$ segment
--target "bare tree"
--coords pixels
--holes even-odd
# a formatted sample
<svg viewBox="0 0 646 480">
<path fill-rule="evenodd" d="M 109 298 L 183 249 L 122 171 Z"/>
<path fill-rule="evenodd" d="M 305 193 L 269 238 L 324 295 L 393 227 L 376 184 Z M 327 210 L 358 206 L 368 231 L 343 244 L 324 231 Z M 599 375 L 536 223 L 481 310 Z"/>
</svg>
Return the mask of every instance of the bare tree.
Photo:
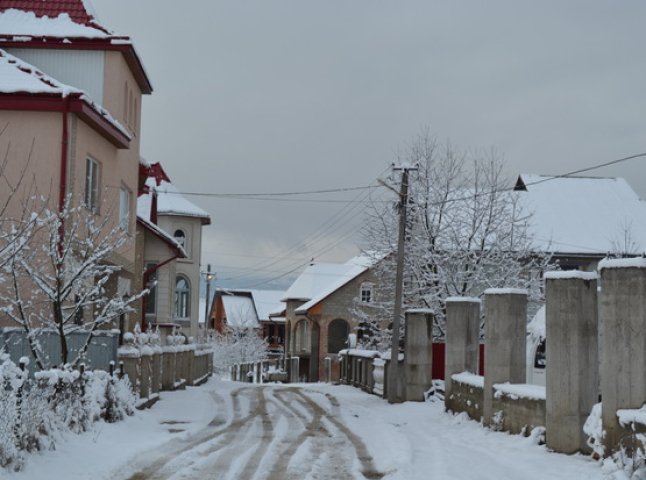
<svg viewBox="0 0 646 480">
<path fill-rule="evenodd" d="M 520 287 L 529 289 L 531 299 L 541 299 L 542 272 L 548 265 L 549 255 L 533 251 L 529 227 L 531 214 L 524 209 L 502 174 L 503 164 L 494 151 L 461 152 L 450 144 L 440 146 L 427 133 L 416 138 L 404 155 L 403 162 L 419 164 L 418 176 L 411 176 L 408 212 L 404 298 L 405 307 L 424 307 L 434 311 L 436 318 L 435 336 L 444 336 L 445 299 L 452 296 L 480 296 L 487 287 Z M 396 209 L 376 205 L 371 212 L 363 232 L 367 251 L 382 256 L 384 251 L 393 251 L 396 239 Z M 383 328 L 384 320 L 392 316 L 392 295 L 387 292 L 394 283 L 394 259 L 392 255 L 375 265 L 382 281 L 379 286 L 382 291 L 378 305 L 371 305 L 372 314 L 364 309 L 364 316 L 372 329 Z M 389 178 L 394 185 L 399 179 Z"/>
</svg>

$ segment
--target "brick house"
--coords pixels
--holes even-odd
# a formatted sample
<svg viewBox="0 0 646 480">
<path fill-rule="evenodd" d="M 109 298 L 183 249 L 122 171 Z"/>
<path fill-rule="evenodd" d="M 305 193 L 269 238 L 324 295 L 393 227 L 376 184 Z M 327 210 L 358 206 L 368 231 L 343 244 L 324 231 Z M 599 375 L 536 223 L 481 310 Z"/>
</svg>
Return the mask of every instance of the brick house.
<svg viewBox="0 0 646 480">
<path fill-rule="evenodd" d="M 305 380 L 315 382 L 324 377 L 324 359 L 329 356 L 332 361 L 332 379 L 339 379 L 339 351 L 347 347 L 348 334 L 358 333 L 359 321 L 353 312 L 359 303 L 368 304 L 376 301 L 375 295 L 378 291 L 375 287 L 379 280 L 371 267 L 372 260 L 360 255 L 343 264 L 314 264 L 307 267 L 286 292 L 284 298 L 285 304 L 287 355 L 300 357 L 300 368 L 299 377 Z"/>
</svg>

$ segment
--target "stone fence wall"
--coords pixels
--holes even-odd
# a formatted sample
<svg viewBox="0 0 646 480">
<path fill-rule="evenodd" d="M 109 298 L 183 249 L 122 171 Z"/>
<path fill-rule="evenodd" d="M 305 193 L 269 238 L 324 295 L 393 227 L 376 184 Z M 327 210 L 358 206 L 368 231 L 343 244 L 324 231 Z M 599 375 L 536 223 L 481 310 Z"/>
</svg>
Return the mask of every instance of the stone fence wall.
<svg viewBox="0 0 646 480">
<path fill-rule="evenodd" d="M 296 363 L 295 370 L 298 373 L 298 358 L 294 356 L 291 360 L 282 358 L 276 359 L 269 359 L 261 361 L 236 364 L 231 367 L 230 376 L 233 381 L 237 381 L 249 383 L 270 383 L 277 382 L 286 383 L 290 378 L 291 364 Z"/>
<path fill-rule="evenodd" d="M 159 346 L 159 339 L 152 335 L 141 335 L 125 334 L 124 339 L 124 344 L 118 351 L 119 366 L 121 373 L 128 376 L 133 390 L 139 397 L 137 408 L 147 408 L 158 400 L 160 391 L 181 389 L 187 386 L 196 386 L 205 382 L 213 373 L 213 353 L 211 347 L 207 345 L 185 344 L 183 336 L 167 336 L 168 345 Z"/>
</svg>

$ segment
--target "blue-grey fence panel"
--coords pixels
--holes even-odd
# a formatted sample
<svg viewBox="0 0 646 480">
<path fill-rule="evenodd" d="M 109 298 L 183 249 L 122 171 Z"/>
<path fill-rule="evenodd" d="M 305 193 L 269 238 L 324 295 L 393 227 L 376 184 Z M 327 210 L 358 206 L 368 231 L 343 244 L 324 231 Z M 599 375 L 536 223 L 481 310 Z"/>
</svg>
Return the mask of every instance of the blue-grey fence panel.
<svg viewBox="0 0 646 480">
<path fill-rule="evenodd" d="M 68 361 L 73 361 L 77 356 L 90 335 L 92 335 L 87 351 L 80 360 L 92 369 L 108 370 L 111 361 L 117 361 L 117 354 L 119 339 L 119 331 L 96 331 L 92 334 L 88 331 L 80 330 L 67 334 L 68 352 Z M 23 357 L 29 358 L 31 364 L 35 366 L 35 359 L 32 353 L 27 335 L 24 331 L 13 328 L 0 329 L 0 339 L 2 343 L 2 347 L 9 355 L 12 361 L 16 363 Z M 51 330 L 39 330 L 35 336 L 35 340 L 38 344 L 46 367 L 60 366 L 62 359 L 61 344 L 58 332 Z M 29 370 L 34 371 L 35 367 Z"/>
</svg>

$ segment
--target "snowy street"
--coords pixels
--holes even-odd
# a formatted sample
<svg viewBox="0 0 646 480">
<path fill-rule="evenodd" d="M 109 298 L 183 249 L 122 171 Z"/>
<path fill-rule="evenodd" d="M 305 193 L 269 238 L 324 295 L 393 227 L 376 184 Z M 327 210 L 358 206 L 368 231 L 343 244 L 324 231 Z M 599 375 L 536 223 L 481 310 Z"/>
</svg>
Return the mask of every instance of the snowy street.
<svg viewBox="0 0 646 480">
<path fill-rule="evenodd" d="M 394 405 L 350 387 L 320 384 L 276 385 L 252 385 L 211 379 L 205 386 L 162 394 L 162 399 L 151 409 L 117 424 L 97 424 L 96 430 L 79 436 L 70 435 L 60 442 L 56 451 L 31 455 L 24 473 L 6 474 L 9 479 L 42 480 L 56 478 L 64 472 L 66 479 L 169 480 L 212 478 L 223 479 L 386 479 L 411 480 L 432 478 L 449 479 L 603 479 L 601 466 L 587 457 L 554 454 L 535 444 L 534 439 L 488 431 L 466 417 L 444 414 L 442 403 L 409 403 Z"/>
</svg>

